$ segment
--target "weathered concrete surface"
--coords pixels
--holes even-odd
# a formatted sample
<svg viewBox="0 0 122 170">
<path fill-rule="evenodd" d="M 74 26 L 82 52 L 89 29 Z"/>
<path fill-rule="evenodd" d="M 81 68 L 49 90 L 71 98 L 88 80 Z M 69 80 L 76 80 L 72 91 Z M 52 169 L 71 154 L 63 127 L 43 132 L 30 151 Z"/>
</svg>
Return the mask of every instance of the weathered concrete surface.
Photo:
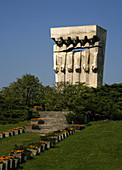
<svg viewBox="0 0 122 170">
<path fill-rule="evenodd" d="M 51 37 L 55 42 L 53 50 L 54 69 L 55 73 L 55 80 L 56 84 L 60 83 L 61 82 L 68 82 L 71 84 L 75 84 L 78 82 L 83 82 L 88 86 L 93 87 L 97 87 L 101 85 L 102 85 L 103 80 L 104 58 L 105 54 L 106 34 L 106 30 L 96 25 L 89 25 L 87 26 L 66 27 L 56 28 L 51 28 Z"/>
</svg>

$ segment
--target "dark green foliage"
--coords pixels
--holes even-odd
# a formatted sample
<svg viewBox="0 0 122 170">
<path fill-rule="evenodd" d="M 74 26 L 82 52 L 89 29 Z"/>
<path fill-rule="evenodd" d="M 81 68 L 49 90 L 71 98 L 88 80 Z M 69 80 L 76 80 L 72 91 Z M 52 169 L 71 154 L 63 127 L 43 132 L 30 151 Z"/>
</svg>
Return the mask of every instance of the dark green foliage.
<svg viewBox="0 0 122 170">
<path fill-rule="evenodd" d="M 67 118 L 68 123 L 73 124 L 75 123 L 76 125 L 77 123 L 80 124 L 84 123 L 84 121 L 85 117 L 84 114 L 80 113 L 82 114 L 78 113 L 69 112 L 66 116 L 66 120 Z"/>
<path fill-rule="evenodd" d="M 122 119 L 122 83 L 118 84 L 108 85 L 104 85 L 96 89 L 94 89 L 93 106 L 93 111 L 95 120 L 101 119 L 105 119 L 120 120 Z"/>
<path fill-rule="evenodd" d="M 69 124 L 70 122 L 70 124 L 74 123 L 75 117 L 76 116 L 75 113 L 71 112 L 69 112 L 66 116 L 66 118 Z"/>
<path fill-rule="evenodd" d="M 40 129 L 38 125 L 39 124 L 33 124 L 32 127 L 32 129 Z"/>
<path fill-rule="evenodd" d="M 9 97 L 4 97 L 4 101 L 1 105 L 0 108 L 0 124 L 12 123 L 16 123 L 23 120 L 26 120 L 28 116 L 28 107 L 24 106 L 21 104 L 20 104 L 19 100 L 16 99 L 11 97 L 11 96 Z"/>
<path fill-rule="evenodd" d="M 23 120 L 31 119 L 33 117 L 38 117 L 38 112 L 33 112 L 31 108 L 34 106 L 43 106 L 44 110 L 49 111 L 72 111 L 73 113 L 68 114 L 67 117 L 68 122 L 70 123 L 73 121 L 76 123 L 82 123 L 86 122 L 85 118 L 92 120 L 110 119 L 115 120 L 122 120 L 122 83 L 118 84 L 107 85 L 103 85 L 97 88 L 93 88 L 87 87 L 82 83 L 75 85 L 66 84 L 61 83 L 56 87 L 51 87 L 47 86 L 45 87 L 39 82 L 38 78 L 30 74 L 22 75 L 22 78 L 18 78 L 16 82 L 11 83 L 9 87 L 4 87 L 0 93 L 0 124 L 13 123 Z"/>
<path fill-rule="evenodd" d="M 19 121 L 30 119 L 34 116 L 35 117 L 37 117 L 38 113 L 36 111 L 36 113 L 31 110 L 30 111 L 30 107 L 33 107 L 37 100 L 39 101 L 38 96 L 40 95 L 41 91 L 42 90 L 40 90 L 42 86 L 37 77 L 34 76 L 29 74 L 25 74 L 27 75 L 23 75 L 22 78 L 17 78 L 17 81 L 12 83 L 11 83 L 9 87 L 4 87 L 0 93 L 0 124 L 15 123 L 16 123 Z"/>
<path fill-rule="evenodd" d="M 39 117 L 39 115 L 38 111 L 33 111 L 31 108 L 28 112 L 28 115 L 27 120 L 30 120 L 31 118 L 35 118 Z"/>
<path fill-rule="evenodd" d="M 118 84 L 108 85 L 104 85 L 98 88 L 91 88 L 87 87 L 82 84 L 74 85 L 65 84 L 61 84 L 56 88 L 58 89 L 53 89 L 53 93 L 50 93 L 50 97 L 48 98 L 47 99 L 48 103 L 48 107 L 45 108 L 48 110 L 58 110 L 63 110 L 61 111 L 67 110 L 71 111 L 74 113 L 69 113 L 66 117 L 70 124 L 73 120 L 75 124 L 76 123 L 84 123 L 89 121 L 90 120 L 99 120 L 104 119 L 121 120 L 122 118 L 122 83 Z M 84 119 L 87 118 L 87 121 Z"/>
</svg>

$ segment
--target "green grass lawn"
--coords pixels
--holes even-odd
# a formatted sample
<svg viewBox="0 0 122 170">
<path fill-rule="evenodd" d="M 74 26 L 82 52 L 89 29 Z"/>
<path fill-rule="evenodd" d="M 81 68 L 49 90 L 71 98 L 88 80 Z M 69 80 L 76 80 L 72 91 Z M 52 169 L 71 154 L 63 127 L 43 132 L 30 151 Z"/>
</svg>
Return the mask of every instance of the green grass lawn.
<svg viewBox="0 0 122 170">
<path fill-rule="evenodd" d="M 38 134 L 28 133 L 25 133 L 17 135 L 11 137 L 5 138 L 0 139 L 0 155 L 8 155 L 13 148 L 14 148 L 15 144 L 22 145 L 28 145 L 30 143 L 35 142 L 40 139 L 40 136 Z M 0 131 L 6 131 L 13 128 L 20 127 L 24 127 L 24 124 L 31 122 L 29 121 L 22 121 L 24 122 L 20 122 L 17 124 L 12 124 L 0 125 Z"/>
<path fill-rule="evenodd" d="M 12 129 L 18 127 L 23 127 L 25 125 L 23 124 L 30 123 L 30 121 L 23 121 L 21 122 L 20 122 L 16 124 L 11 124 L 1 125 L 0 123 L 0 131 L 6 131 L 10 129 Z"/>
<path fill-rule="evenodd" d="M 29 170 L 64 170 L 122 170 L 122 132 L 122 121 L 111 121 L 107 122 L 99 121 L 101 122 L 96 122 L 92 123 L 92 126 L 87 126 L 85 129 L 70 136 L 59 143 L 53 148 L 44 152 L 40 153 L 40 155 L 35 157 L 31 160 L 28 160 L 25 164 L 21 164 L 21 168 L 18 169 Z M 7 154 L 7 148 L 12 148 L 12 145 L 16 143 L 20 144 L 23 143 L 25 144 L 33 140 L 38 140 L 39 136 L 36 134 L 21 134 L 19 135 L 4 139 L 0 139 L 0 154 L 2 149 L 2 155 L 4 152 L 4 150 Z"/>
<path fill-rule="evenodd" d="M 27 145 L 33 142 L 35 142 L 40 139 L 40 136 L 38 134 L 30 133 L 25 133 L 17 135 L 11 137 L 5 138 L 0 139 L 0 155 L 8 155 L 14 147 L 16 145 L 14 144 L 23 145 Z"/>
</svg>

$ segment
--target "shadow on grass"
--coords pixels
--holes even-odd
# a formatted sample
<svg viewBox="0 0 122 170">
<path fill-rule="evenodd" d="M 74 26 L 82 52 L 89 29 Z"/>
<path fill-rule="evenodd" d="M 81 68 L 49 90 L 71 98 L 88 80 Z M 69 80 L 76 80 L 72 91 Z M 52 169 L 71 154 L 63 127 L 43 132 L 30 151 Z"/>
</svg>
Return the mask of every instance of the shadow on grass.
<svg viewBox="0 0 122 170">
<path fill-rule="evenodd" d="M 59 148 L 59 147 L 55 145 L 50 148 Z"/>
<path fill-rule="evenodd" d="M 19 169 L 23 169 L 25 168 L 21 165 L 27 162 L 29 160 L 34 160 L 35 158 L 31 156 L 29 159 L 23 161 L 22 164 L 20 164 L 18 168 L 13 168 L 15 169 L 12 168 L 11 170 L 17 170 L 19 167 Z"/>
</svg>

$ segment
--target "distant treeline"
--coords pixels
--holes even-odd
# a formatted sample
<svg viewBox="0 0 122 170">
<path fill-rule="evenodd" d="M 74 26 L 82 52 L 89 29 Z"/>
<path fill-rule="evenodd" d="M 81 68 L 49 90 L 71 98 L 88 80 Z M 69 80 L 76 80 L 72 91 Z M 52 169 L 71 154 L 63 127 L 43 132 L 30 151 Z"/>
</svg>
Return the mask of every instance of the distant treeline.
<svg viewBox="0 0 122 170">
<path fill-rule="evenodd" d="M 25 74 L 21 78 L 17 78 L 17 81 L 10 84 L 9 87 L 4 87 L 0 92 L 0 123 L 3 124 L 10 123 L 14 123 L 20 121 L 29 119 L 33 116 L 36 116 L 36 113 L 34 113 L 29 109 L 35 106 L 43 106 L 44 110 L 51 111 L 69 111 L 67 119 L 71 124 L 72 120 L 75 123 L 84 123 L 84 116 L 89 114 L 90 120 L 112 119 L 110 120 L 122 120 L 122 83 L 118 84 L 107 85 L 107 84 L 101 86 L 97 88 L 93 88 L 87 87 L 84 84 L 80 83 L 76 85 L 64 84 L 59 84 L 58 87 L 43 86 L 39 81 L 39 79 L 33 75 L 29 74 Z"/>
</svg>

